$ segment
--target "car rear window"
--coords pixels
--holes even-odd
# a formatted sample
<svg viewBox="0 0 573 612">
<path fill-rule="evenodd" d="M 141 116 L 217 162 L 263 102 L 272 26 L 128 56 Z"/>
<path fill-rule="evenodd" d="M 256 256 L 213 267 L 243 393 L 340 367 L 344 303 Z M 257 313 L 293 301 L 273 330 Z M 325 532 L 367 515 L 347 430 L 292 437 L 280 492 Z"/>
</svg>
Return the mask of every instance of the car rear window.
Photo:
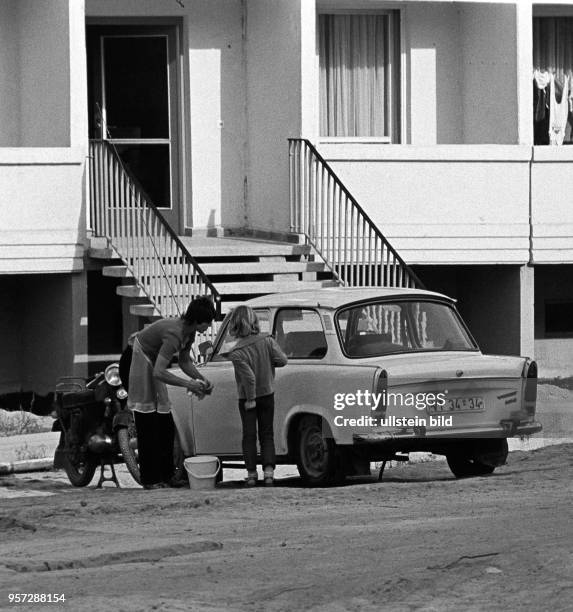
<svg viewBox="0 0 573 612">
<path fill-rule="evenodd" d="M 374 303 L 343 309 L 337 313 L 336 320 L 343 350 L 349 357 L 369 357 L 397 353 L 427 351 L 471 351 L 478 350 L 455 310 L 447 304 L 429 301 L 411 301 Z"/>
</svg>

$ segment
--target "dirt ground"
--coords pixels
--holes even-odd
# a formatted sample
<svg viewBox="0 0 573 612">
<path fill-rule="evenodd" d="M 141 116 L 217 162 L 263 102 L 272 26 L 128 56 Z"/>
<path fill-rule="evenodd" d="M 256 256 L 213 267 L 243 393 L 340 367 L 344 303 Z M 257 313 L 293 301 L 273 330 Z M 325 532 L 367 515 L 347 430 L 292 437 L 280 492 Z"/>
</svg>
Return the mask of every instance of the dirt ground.
<svg viewBox="0 0 573 612">
<path fill-rule="evenodd" d="M 455 480 L 444 461 L 432 461 L 387 469 L 381 484 L 374 477 L 349 480 L 344 486 L 322 489 L 303 488 L 298 477 L 282 478 L 274 489 L 244 489 L 240 480 L 224 482 L 217 490 L 203 492 L 180 489 L 145 491 L 138 488 L 72 489 L 57 472 L 4 478 L 0 484 L 15 496 L 5 495 L 0 506 L 0 610 L 132 610 L 251 611 L 255 612 L 305 610 L 325 612 L 410 611 L 572 610 L 573 594 L 573 444 L 564 444 L 531 451 L 510 453 L 508 464 L 489 477 Z M 9 593 L 65 593 L 66 603 L 9 604 Z"/>
</svg>

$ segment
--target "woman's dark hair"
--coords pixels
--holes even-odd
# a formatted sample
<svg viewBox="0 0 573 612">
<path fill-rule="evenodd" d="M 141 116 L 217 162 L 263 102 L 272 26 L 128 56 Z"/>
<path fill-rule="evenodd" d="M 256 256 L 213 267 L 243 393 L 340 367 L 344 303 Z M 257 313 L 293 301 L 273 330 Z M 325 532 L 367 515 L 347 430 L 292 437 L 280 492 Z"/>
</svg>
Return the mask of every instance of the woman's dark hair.
<svg viewBox="0 0 573 612">
<path fill-rule="evenodd" d="M 194 323 L 198 324 L 205 323 L 209 323 L 214 320 L 216 313 L 213 303 L 209 297 L 204 296 L 193 299 L 182 317 L 187 323 Z"/>
</svg>

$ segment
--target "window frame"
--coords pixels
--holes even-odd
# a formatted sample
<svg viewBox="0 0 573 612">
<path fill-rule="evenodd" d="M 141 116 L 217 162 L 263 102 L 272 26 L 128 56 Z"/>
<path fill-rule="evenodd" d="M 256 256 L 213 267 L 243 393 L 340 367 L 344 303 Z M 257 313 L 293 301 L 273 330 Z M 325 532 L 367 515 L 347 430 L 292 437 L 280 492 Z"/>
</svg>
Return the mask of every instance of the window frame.
<svg viewBox="0 0 573 612">
<path fill-rule="evenodd" d="M 317 110 L 316 123 L 316 132 L 319 142 L 323 143 L 344 144 L 380 144 L 397 145 L 406 144 L 408 131 L 407 118 L 408 93 L 407 82 L 407 74 L 408 60 L 405 42 L 405 26 L 406 12 L 403 7 L 395 6 L 389 6 L 383 9 L 367 9 L 337 8 L 325 6 L 320 6 L 316 12 L 315 44 L 316 52 L 316 106 Z M 389 105 L 392 110 L 392 124 L 398 122 L 397 126 L 393 125 L 391 135 L 379 136 L 348 137 L 344 136 L 329 136 L 321 134 L 320 87 L 320 34 L 319 19 L 320 15 L 387 15 L 390 19 L 394 18 L 396 25 L 395 29 L 399 37 L 399 42 L 392 41 L 399 75 L 390 78 L 392 85 L 397 94 Z"/>
</svg>

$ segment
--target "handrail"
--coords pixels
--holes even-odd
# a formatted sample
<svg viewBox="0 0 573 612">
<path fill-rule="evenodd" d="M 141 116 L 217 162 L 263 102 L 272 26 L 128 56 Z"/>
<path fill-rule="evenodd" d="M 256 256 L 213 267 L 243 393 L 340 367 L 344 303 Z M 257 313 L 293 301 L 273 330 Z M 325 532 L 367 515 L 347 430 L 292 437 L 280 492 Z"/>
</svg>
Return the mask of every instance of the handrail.
<svg viewBox="0 0 573 612">
<path fill-rule="evenodd" d="M 160 212 L 125 166 L 114 148 L 106 140 L 89 140 L 89 183 L 91 224 L 94 235 L 107 237 L 113 247 L 136 280 L 140 288 L 154 306 L 158 315 L 164 317 L 181 316 L 190 300 L 201 295 L 209 295 L 213 300 L 219 319 L 221 311 L 221 298 L 219 293 Z"/>
<path fill-rule="evenodd" d="M 407 265 L 356 200 L 331 167 L 309 140 L 300 138 L 289 138 L 290 203 L 291 232 L 303 234 L 322 257 L 340 282 L 349 286 L 368 286 L 413 287 L 424 288 L 423 284 L 411 268 Z"/>
</svg>

